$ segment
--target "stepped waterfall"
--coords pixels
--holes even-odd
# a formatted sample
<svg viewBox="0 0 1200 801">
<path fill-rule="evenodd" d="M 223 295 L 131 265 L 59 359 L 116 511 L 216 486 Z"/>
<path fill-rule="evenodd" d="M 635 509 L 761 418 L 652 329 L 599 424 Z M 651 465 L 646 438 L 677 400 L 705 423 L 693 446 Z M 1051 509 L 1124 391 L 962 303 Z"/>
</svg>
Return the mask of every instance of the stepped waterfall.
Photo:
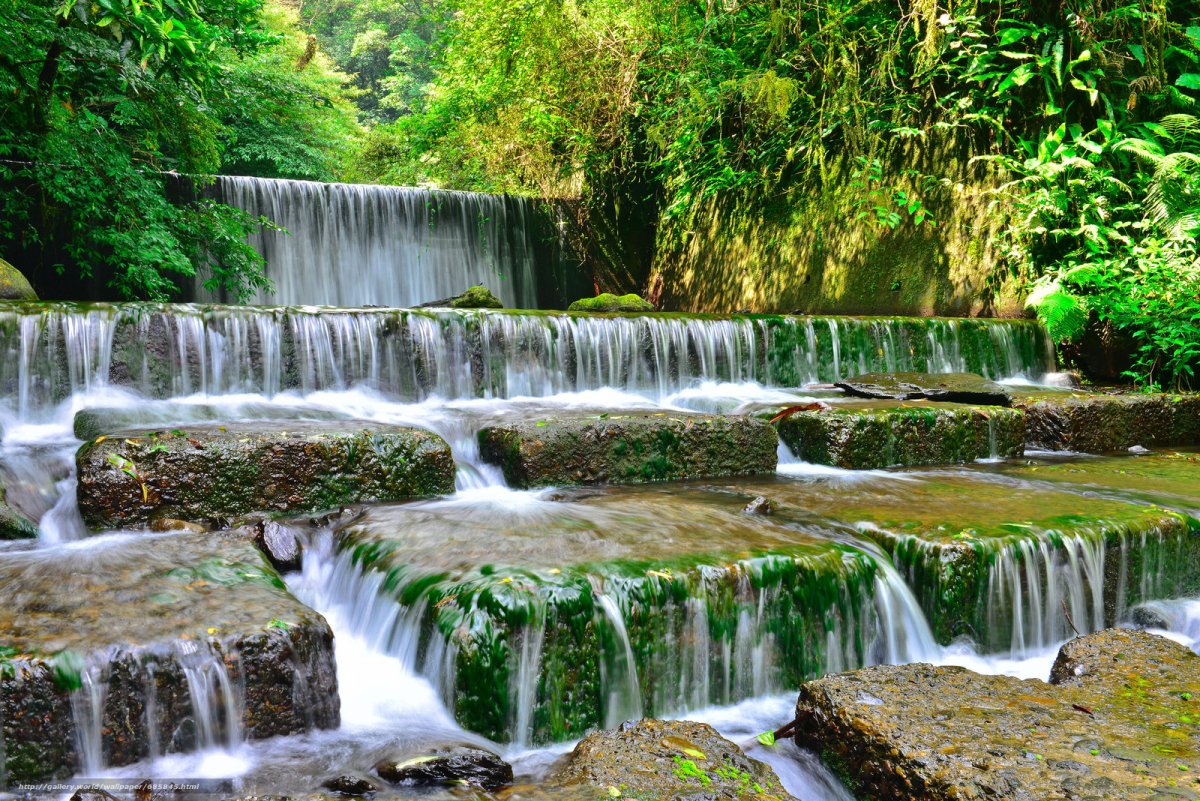
<svg viewBox="0 0 1200 801">
<path fill-rule="evenodd" d="M 291 234 L 266 233 L 254 243 L 268 258 L 276 290 L 257 305 L 11 303 L 0 307 L 0 504 L 36 525 L 35 537 L 0 544 L 0 600 L 44 615 L 59 591 L 86 602 L 90 569 L 102 569 L 116 589 L 95 599 L 102 624 L 47 629 L 53 670 L 73 677 L 57 708 L 68 774 L 120 777 L 188 774 L 228 782 L 229 792 L 315 787 L 327 776 L 368 767 L 390 749 L 451 742 L 495 748 L 535 782 L 565 743 L 640 716 L 705 720 L 742 742 L 791 718 L 795 689 L 808 680 L 870 665 L 926 662 L 1043 679 L 1062 641 L 1143 615 L 1185 642 L 1196 642 L 1195 506 L 1179 495 L 1130 493 L 1047 479 L 1058 464 L 1081 469 L 1100 457 L 1032 451 L 1005 460 L 997 442 L 1020 412 L 909 400 L 877 402 L 845 397 L 831 383 L 865 372 L 979 373 L 1019 399 L 1054 397 L 1055 352 L 1043 327 L 1028 320 L 773 315 L 597 314 L 538 311 L 564 300 L 571 276 L 560 243 L 540 240 L 530 202 L 465 194 L 223 177 L 214 190 L 226 202 L 276 218 Z M 783 408 L 826 417 L 901 414 L 933 427 L 956 415 L 982 415 L 981 451 L 965 459 L 859 470 L 802 461 L 780 440 L 768 474 L 705 474 L 688 481 L 625 486 L 518 485 L 486 451 L 484 432 L 508 425 L 547 448 L 555 424 L 660 426 L 651 440 L 613 440 L 611 454 L 660 446 L 713 418 L 762 427 Z M 388 454 L 387 433 L 403 427 L 446 443 L 454 492 L 396 502 L 340 504 L 303 514 L 236 512 L 97 531 L 80 505 L 86 454 L 102 445 L 126 448 L 103 465 L 144 507 L 188 487 L 153 482 L 151 465 L 213 457 L 261 436 L 306 436 L 305 454 L 325 449 L 314 436 L 352 424 L 369 432 L 330 481 L 342 487 L 357 465 Z M 852 797 L 815 757 L 787 747 L 763 754 L 798 798 L 843 801 Z M 521 310 L 405 309 L 481 282 Z M 143 616 L 186 633 L 193 594 L 213 592 L 203 612 L 231 620 L 160 642 L 133 636 Z M 266 565 L 254 544 L 279 531 L 295 538 L 299 554 L 286 565 Z M 960 426 L 893 434 L 889 447 L 921 448 L 923 438 L 976 436 Z M 223 496 L 260 480 L 252 464 L 226 480 Z M 8 727 L 9 754 L 30 736 Z M 576 444 L 604 436 L 584 427 Z"/>
</svg>

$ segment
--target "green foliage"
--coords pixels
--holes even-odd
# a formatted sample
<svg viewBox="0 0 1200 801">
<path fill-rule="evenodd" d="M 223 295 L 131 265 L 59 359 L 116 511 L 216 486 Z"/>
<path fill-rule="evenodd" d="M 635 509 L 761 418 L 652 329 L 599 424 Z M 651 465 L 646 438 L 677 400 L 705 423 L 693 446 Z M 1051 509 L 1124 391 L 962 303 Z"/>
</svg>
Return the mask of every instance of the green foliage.
<svg viewBox="0 0 1200 801">
<path fill-rule="evenodd" d="M 58 287 L 57 274 L 105 282 L 116 297 L 167 299 L 201 270 L 207 284 L 244 298 L 266 283 L 261 259 L 246 242 L 246 234 L 270 224 L 187 191 L 170 172 L 204 176 L 229 168 L 260 174 L 313 178 L 335 178 L 356 127 L 348 100 L 340 95 L 345 79 L 319 60 L 302 70 L 295 68 L 296 33 L 286 13 L 262 7 L 262 0 L 180 0 L 170 3 L 135 0 L 17 3 L 0 29 L 0 248 L 41 286 Z M 69 282 L 57 292 L 75 292 Z"/>
</svg>

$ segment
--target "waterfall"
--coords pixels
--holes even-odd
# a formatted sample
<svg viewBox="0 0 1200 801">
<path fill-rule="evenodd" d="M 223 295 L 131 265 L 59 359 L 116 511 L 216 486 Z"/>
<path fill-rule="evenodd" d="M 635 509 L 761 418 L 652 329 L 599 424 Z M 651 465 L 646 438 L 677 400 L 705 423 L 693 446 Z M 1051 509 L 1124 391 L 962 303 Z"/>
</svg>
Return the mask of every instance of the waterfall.
<svg viewBox="0 0 1200 801">
<path fill-rule="evenodd" d="M 66 304 L 15 304 L 0 311 L 0 385 L 18 417 L 31 417 L 73 393 L 92 392 L 106 386 L 128 387 L 154 399 L 192 393 L 274 393 L 291 388 L 307 392 L 363 386 L 394 400 L 535 396 L 612 387 L 660 399 L 706 380 L 756 383 L 783 388 L 834 380 L 862 370 L 973 371 L 995 378 L 1040 376 L 1055 364 L 1044 329 L 1031 321 L 751 316 L 726 318 L 672 315 L 614 316 L 475 311 L 333 310 L 142 304 L 97 305 L 82 309 Z"/>
<path fill-rule="evenodd" d="M 570 272 L 580 272 L 568 259 L 553 210 L 527 199 L 467 192 L 240 177 L 218 177 L 208 193 L 215 199 L 277 223 L 284 231 L 268 230 L 252 236 L 251 243 L 267 260 L 267 274 L 274 284 L 274 292 L 260 292 L 254 303 L 306 304 L 351 307 L 370 305 L 405 307 L 451 297 L 476 284 L 485 284 L 510 308 L 540 308 L 549 300 L 558 307 L 575 298 L 565 295 Z M 201 300 L 224 299 L 197 286 L 196 297 Z"/>
</svg>

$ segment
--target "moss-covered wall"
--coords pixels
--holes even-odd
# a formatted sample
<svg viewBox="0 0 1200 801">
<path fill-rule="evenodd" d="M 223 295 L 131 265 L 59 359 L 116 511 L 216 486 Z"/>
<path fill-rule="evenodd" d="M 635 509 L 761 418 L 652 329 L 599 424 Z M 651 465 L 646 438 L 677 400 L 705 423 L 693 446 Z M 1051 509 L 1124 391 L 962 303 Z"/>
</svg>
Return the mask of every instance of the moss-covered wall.
<svg viewBox="0 0 1200 801">
<path fill-rule="evenodd" d="M 881 180 L 863 188 L 853 174 L 858 164 L 844 161 L 831 166 L 822 180 L 792 185 L 784 197 L 736 210 L 720 199 L 704 206 L 674 235 L 661 230 L 654 270 L 648 281 L 649 292 L 665 309 L 720 312 L 744 309 L 760 312 L 781 312 L 971 316 L 1018 316 L 1023 312 L 1013 282 L 993 280 L 999 260 L 997 234 L 1004 220 L 993 190 L 1001 182 L 981 162 L 972 162 L 969 148 L 948 143 L 941 146 L 914 144 L 892 159 Z M 921 196 L 937 223 L 916 225 L 906 211 L 894 230 L 882 225 L 874 218 L 872 189 L 889 194 L 893 186 Z"/>
</svg>

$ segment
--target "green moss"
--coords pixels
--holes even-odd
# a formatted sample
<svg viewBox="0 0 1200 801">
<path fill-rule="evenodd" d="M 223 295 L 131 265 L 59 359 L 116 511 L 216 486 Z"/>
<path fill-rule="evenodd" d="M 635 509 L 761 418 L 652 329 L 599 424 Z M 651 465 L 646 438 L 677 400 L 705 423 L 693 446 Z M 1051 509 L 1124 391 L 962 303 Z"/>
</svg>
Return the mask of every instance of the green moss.
<svg viewBox="0 0 1200 801">
<path fill-rule="evenodd" d="M 635 294 L 629 294 L 619 297 L 610 293 L 603 293 L 595 297 L 580 299 L 570 304 L 568 311 L 603 312 L 648 312 L 653 311 L 653 305 Z"/>
<path fill-rule="evenodd" d="M 38 301 L 37 296 L 29 282 L 21 272 L 5 260 L 0 259 L 0 300 L 9 301 Z"/>
<path fill-rule="evenodd" d="M 480 284 L 469 288 L 462 294 L 453 298 L 449 304 L 451 308 L 462 309 L 477 309 L 481 308 L 496 309 L 503 308 L 503 303 L 488 289 Z"/>
</svg>

